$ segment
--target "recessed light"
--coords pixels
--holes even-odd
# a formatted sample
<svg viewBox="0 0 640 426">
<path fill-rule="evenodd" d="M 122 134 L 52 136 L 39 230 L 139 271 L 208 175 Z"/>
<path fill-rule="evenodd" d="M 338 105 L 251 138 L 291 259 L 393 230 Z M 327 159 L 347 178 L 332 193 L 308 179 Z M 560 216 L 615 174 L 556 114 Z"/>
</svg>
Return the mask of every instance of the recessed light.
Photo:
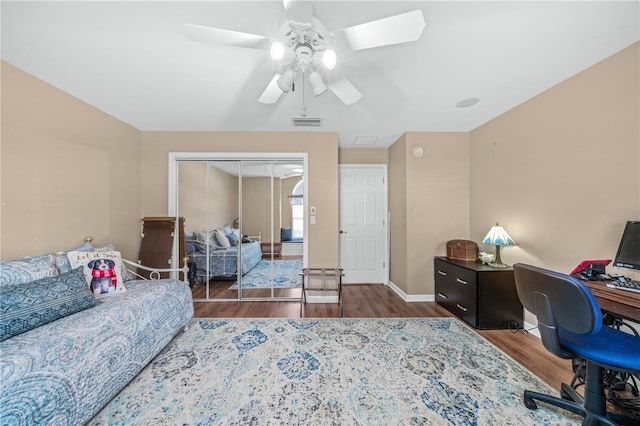
<svg viewBox="0 0 640 426">
<path fill-rule="evenodd" d="M 469 98 L 458 102 L 457 104 L 456 102 L 456 107 L 461 108 L 466 108 L 474 105 L 478 103 L 479 102 L 479 98 Z"/>
</svg>

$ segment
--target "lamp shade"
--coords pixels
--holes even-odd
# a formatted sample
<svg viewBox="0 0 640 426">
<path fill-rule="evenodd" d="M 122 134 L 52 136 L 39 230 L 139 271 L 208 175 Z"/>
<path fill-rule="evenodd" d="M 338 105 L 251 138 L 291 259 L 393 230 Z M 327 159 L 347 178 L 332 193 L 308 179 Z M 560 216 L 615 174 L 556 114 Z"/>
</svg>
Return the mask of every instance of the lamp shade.
<svg viewBox="0 0 640 426">
<path fill-rule="evenodd" d="M 294 75 L 293 70 L 289 69 L 284 72 L 284 73 L 277 81 L 278 86 L 283 92 L 287 93 L 292 87 L 294 79 Z"/>
<path fill-rule="evenodd" d="M 482 242 L 484 244 L 492 244 L 497 246 L 508 245 L 514 245 L 516 244 L 506 231 L 497 223 L 491 229 L 485 237 Z"/>
<path fill-rule="evenodd" d="M 324 82 L 319 72 L 314 70 L 309 74 L 309 80 L 312 86 L 314 96 L 318 96 L 322 94 L 327 91 L 327 87 Z"/>
</svg>

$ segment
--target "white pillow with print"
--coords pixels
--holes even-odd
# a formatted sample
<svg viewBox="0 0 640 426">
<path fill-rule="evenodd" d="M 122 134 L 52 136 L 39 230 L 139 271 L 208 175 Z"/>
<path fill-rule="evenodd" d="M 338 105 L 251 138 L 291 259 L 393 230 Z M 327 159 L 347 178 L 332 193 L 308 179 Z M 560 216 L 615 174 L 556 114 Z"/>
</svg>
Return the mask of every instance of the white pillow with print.
<svg viewBox="0 0 640 426">
<path fill-rule="evenodd" d="M 82 266 L 85 278 L 90 290 L 96 297 L 100 297 L 122 293 L 126 291 L 122 276 L 122 264 L 120 252 L 114 251 L 86 252 L 88 251 L 72 251 L 68 253 L 69 260 L 73 269 Z"/>
</svg>

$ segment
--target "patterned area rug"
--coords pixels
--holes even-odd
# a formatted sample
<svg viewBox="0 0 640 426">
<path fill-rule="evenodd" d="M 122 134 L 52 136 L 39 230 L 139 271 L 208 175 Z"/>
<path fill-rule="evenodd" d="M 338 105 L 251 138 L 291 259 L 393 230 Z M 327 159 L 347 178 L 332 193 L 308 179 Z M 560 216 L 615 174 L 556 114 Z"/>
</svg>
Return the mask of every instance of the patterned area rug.
<svg viewBox="0 0 640 426">
<path fill-rule="evenodd" d="M 272 261 L 260 260 L 260 262 L 250 271 L 242 277 L 242 282 L 243 288 L 270 288 L 273 283 L 273 288 L 292 288 L 301 287 L 301 277 L 298 275 L 302 272 L 303 266 L 303 260 L 276 260 Z M 233 290 L 238 288 L 237 281 L 228 289 Z"/>
<path fill-rule="evenodd" d="M 453 318 L 394 319 L 194 319 L 187 331 L 180 335 L 89 423 L 93 425 L 117 424 L 332 425 L 555 425 L 580 424 L 579 420 L 545 407 L 530 412 L 521 402 L 524 388 L 548 392 L 554 390 L 483 338 Z"/>
</svg>

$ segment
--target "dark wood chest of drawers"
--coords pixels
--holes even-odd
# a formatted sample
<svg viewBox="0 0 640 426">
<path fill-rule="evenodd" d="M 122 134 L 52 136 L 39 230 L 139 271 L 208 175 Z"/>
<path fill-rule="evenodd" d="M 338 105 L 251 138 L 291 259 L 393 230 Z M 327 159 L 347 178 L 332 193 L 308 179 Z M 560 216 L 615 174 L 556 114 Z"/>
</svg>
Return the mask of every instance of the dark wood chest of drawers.
<svg viewBox="0 0 640 426">
<path fill-rule="evenodd" d="M 476 262 L 451 260 L 445 257 L 435 257 L 434 262 L 435 288 L 435 300 L 455 315 L 475 328 L 486 329 L 522 328 L 523 322 L 523 308 L 518 298 L 512 269 L 498 269 Z"/>
</svg>

